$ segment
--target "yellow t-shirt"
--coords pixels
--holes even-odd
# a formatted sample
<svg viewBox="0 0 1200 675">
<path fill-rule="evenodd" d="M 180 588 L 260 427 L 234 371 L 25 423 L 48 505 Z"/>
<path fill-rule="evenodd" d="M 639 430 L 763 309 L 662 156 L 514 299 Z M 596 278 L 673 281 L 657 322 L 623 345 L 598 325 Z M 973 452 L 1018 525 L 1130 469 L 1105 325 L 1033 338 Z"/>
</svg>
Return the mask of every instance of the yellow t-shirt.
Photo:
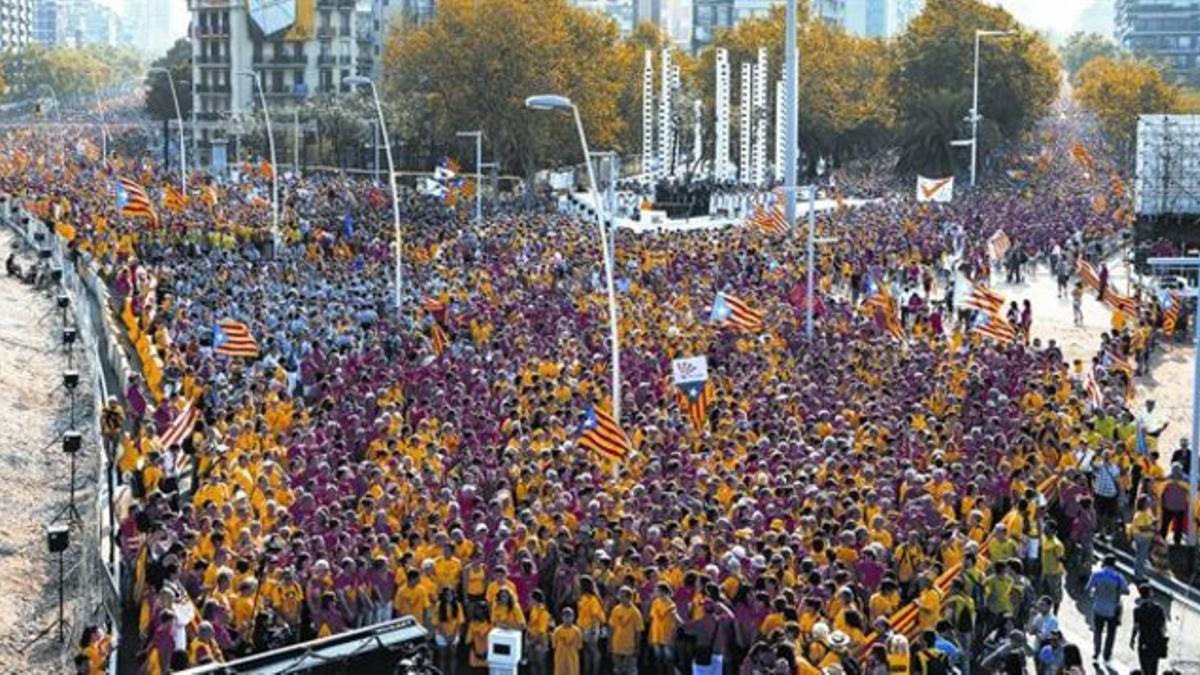
<svg viewBox="0 0 1200 675">
<path fill-rule="evenodd" d="M 636 653 L 637 641 L 637 636 L 644 628 L 643 620 L 640 611 L 633 605 L 619 604 L 612 609 L 608 622 L 611 629 L 610 642 L 611 651 L 615 655 L 631 655 Z"/>
</svg>

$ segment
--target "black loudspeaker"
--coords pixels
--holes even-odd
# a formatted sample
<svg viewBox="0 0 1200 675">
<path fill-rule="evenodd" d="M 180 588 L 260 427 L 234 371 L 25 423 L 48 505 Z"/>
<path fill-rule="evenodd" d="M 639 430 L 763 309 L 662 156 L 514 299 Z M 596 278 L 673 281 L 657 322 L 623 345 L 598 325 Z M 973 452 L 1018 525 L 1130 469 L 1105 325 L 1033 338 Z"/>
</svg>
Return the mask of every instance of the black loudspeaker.
<svg viewBox="0 0 1200 675">
<path fill-rule="evenodd" d="M 64 294 L 59 294 L 56 299 L 56 306 L 60 309 L 64 309 L 68 307 L 70 303 L 70 299 L 68 295 Z"/>
<path fill-rule="evenodd" d="M 76 341 L 77 331 L 74 327 L 68 327 L 63 329 L 62 334 L 62 341 L 63 345 L 68 346 L 72 345 Z"/>
<path fill-rule="evenodd" d="M 80 450 L 82 443 L 82 437 L 79 432 L 72 430 L 64 433 L 62 441 L 63 451 L 68 454 L 75 454 Z"/>
<path fill-rule="evenodd" d="M 47 542 L 49 553 L 59 553 L 65 551 L 69 545 L 69 527 L 65 525 L 50 525 L 47 529 Z"/>
<path fill-rule="evenodd" d="M 65 388 L 69 390 L 73 390 L 79 385 L 80 379 L 80 375 L 78 370 L 68 370 L 63 372 L 62 379 L 62 383 Z"/>
</svg>

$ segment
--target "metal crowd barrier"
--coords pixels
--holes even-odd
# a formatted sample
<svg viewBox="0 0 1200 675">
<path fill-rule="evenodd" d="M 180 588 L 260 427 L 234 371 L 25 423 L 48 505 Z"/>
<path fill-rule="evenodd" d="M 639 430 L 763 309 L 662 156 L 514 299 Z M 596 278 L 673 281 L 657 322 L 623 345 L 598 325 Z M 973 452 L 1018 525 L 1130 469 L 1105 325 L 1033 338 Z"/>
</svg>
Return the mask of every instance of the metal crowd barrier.
<svg viewBox="0 0 1200 675">
<path fill-rule="evenodd" d="M 119 634 L 121 617 L 121 562 L 117 539 L 116 505 L 121 499 L 115 467 L 104 450 L 101 437 L 101 416 L 108 397 L 113 396 L 124 403 L 123 386 L 133 370 L 119 339 L 119 328 L 110 309 L 110 295 L 94 261 L 85 254 L 70 252 L 53 228 L 27 211 L 16 197 L 0 193 L 0 221 L 16 233 L 39 259 L 48 254 L 45 260 L 54 275 L 61 271 L 61 289 L 70 299 L 69 307 L 77 332 L 76 345 L 89 361 L 94 375 L 92 427 L 84 437 L 93 439 L 99 461 L 95 484 L 95 522 L 83 524 L 83 554 L 79 563 L 85 586 L 97 589 L 104 609 L 111 623 L 111 634 Z"/>
</svg>

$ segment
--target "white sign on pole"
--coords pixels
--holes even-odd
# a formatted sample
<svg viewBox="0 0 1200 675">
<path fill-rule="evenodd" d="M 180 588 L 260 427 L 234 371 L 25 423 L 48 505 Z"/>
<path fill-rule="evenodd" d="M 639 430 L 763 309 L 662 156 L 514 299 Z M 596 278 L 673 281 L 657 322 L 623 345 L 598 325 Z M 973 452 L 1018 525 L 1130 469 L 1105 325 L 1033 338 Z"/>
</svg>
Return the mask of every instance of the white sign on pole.
<svg viewBox="0 0 1200 675">
<path fill-rule="evenodd" d="M 672 371 L 674 384 L 681 385 L 687 383 L 708 380 L 708 369 L 706 356 L 702 356 L 675 359 L 672 363 Z"/>
<path fill-rule="evenodd" d="M 918 202 L 949 202 L 953 199 L 954 177 L 938 178 L 927 178 L 923 176 L 917 176 L 917 192 L 916 197 Z"/>
</svg>

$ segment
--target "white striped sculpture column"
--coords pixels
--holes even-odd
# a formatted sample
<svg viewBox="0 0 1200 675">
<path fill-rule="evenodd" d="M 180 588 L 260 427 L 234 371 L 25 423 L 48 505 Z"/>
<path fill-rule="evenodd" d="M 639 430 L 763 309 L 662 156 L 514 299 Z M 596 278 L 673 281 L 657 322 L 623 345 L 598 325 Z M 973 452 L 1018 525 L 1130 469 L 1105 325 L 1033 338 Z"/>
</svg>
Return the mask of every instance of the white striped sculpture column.
<svg viewBox="0 0 1200 675">
<path fill-rule="evenodd" d="M 752 153 L 753 89 L 754 65 L 748 62 L 741 63 L 741 75 L 739 105 L 740 109 L 740 118 L 739 133 L 740 137 L 738 165 L 739 171 L 739 181 L 743 184 L 752 184 L 752 170 L 753 164 Z"/>
<path fill-rule="evenodd" d="M 718 49 L 716 54 L 715 135 L 714 162 L 714 178 L 719 181 L 729 180 L 730 104 L 731 89 L 730 84 L 730 69 L 727 49 Z"/>
<path fill-rule="evenodd" d="M 645 50 L 644 55 L 643 80 L 642 127 L 642 172 L 647 175 L 651 174 L 654 164 L 655 142 L 655 111 L 653 50 Z"/>
<path fill-rule="evenodd" d="M 766 184 L 767 176 L 767 149 L 769 125 L 770 118 L 768 112 L 767 49 L 761 46 L 758 51 L 757 62 L 755 67 L 753 96 L 754 108 L 754 122 L 753 155 L 754 159 L 752 180 L 755 185 L 762 186 Z"/>
<path fill-rule="evenodd" d="M 674 153 L 674 134 L 673 103 L 672 98 L 674 69 L 670 49 L 661 49 L 661 81 L 659 127 L 659 171 L 660 175 L 666 175 L 670 172 Z"/>
<path fill-rule="evenodd" d="M 786 95 L 785 82 L 781 79 L 776 81 L 775 108 L 775 129 L 774 178 L 777 183 L 782 183 L 784 176 L 786 137 L 785 110 L 784 106 Z"/>
</svg>

